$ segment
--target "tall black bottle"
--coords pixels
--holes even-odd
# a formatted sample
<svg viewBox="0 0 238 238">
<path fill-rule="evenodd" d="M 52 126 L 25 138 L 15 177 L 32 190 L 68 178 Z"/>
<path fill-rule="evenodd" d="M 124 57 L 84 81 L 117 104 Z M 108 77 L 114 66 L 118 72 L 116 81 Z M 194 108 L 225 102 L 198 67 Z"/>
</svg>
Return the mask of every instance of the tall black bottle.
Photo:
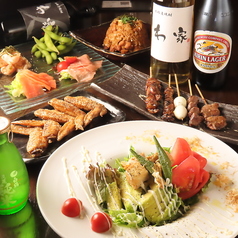
<svg viewBox="0 0 238 238">
<path fill-rule="evenodd" d="M 224 85 L 227 79 L 227 74 L 228 66 L 231 54 L 232 44 L 233 18 L 233 13 L 231 4 L 232 0 L 203 0 L 197 13 L 195 16 L 194 35 L 193 63 L 193 81 L 197 83 L 200 88 L 212 90 L 219 89 Z"/>
<path fill-rule="evenodd" d="M 51 24 L 51 25 L 55 24 L 59 26 L 62 31 L 67 31 L 76 28 L 80 18 L 80 16 L 88 16 L 92 15 L 96 12 L 96 8 L 91 7 L 80 9 L 74 4 L 69 1 L 61 1 L 51 2 L 25 8 L 19 9 L 12 15 L 3 19 L 0 26 L 0 46 L 13 45 L 22 43 L 32 39 L 32 36 L 40 37 L 42 33 L 41 29 L 43 26 Z"/>
</svg>

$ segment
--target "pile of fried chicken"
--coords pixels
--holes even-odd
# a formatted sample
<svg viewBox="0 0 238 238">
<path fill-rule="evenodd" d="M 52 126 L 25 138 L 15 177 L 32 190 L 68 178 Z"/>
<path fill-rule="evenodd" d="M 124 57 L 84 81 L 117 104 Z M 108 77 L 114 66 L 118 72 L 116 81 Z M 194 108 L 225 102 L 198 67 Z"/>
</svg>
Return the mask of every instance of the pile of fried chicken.
<svg viewBox="0 0 238 238">
<path fill-rule="evenodd" d="M 87 97 L 81 96 L 71 97 L 73 96 L 66 96 L 63 100 L 55 98 L 52 99 L 47 103 L 53 107 L 53 109 L 39 109 L 34 112 L 34 115 L 40 119 L 32 120 L 23 120 L 13 121 L 11 125 L 11 131 L 14 133 L 30 136 L 26 147 L 27 152 L 33 157 L 39 156 L 43 154 L 47 148 L 49 143 L 62 140 L 66 136 L 72 132 L 76 130 L 82 130 L 95 118 L 99 116 L 103 116 L 108 112 L 105 106 Z"/>
</svg>

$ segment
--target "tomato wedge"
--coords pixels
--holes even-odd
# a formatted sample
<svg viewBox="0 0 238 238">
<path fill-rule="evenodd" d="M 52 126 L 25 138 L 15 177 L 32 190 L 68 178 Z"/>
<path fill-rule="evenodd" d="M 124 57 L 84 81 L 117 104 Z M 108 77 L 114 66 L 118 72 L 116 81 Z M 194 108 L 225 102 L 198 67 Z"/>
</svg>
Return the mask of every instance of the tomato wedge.
<svg viewBox="0 0 238 238">
<path fill-rule="evenodd" d="M 65 56 L 64 59 L 68 64 L 71 64 L 77 61 L 79 59 L 75 56 Z"/>
<path fill-rule="evenodd" d="M 192 151 L 192 155 L 199 161 L 201 168 L 204 168 L 205 167 L 207 163 L 207 159 L 201 155 L 194 151 Z"/>
<path fill-rule="evenodd" d="M 199 192 L 209 180 L 210 176 L 209 172 L 208 172 L 202 168 L 201 169 L 200 162 L 193 156 L 191 155 L 173 169 L 172 174 L 172 183 L 173 183 L 175 187 L 179 189 L 179 191 L 178 195 L 184 200 L 193 196 Z"/>
<path fill-rule="evenodd" d="M 186 140 L 182 138 L 177 138 L 174 144 L 170 153 L 173 159 L 172 163 L 172 167 L 179 164 L 188 157 L 192 154 L 192 152 L 190 146 Z"/>
</svg>

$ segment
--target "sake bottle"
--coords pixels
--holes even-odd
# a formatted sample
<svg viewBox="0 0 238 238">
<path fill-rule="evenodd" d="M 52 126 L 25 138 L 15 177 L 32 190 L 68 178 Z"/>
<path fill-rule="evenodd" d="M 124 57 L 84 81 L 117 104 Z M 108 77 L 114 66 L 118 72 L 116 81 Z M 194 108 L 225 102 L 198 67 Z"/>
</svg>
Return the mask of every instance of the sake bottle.
<svg viewBox="0 0 238 238">
<path fill-rule="evenodd" d="M 5 117 L 0 117 L 0 215 L 7 215 L 15 213 L 21 210 L 26 204 L 28 200 L 29 190 L 29 179 L 27 170 L 24 162 L 18 150 L 15 145 L 11 142 L 9 138 L 10 128 L 10 120 Z"/>
<path fill-rule="evenodd" d="M 150 76 L 168 82 L 169 77 L 171 77 L 171 83 L 175 83 L 177 78 L 178 83 L 185 83 L 190 75 L 191 65 L 191 54 L 192 46 L 193 26 L 194 4 L 194 0 L 153 0 L 152 24 L 151 43 L 151 53 Z"/>
<path fill-rule="evenodd" d="M 203 1 L 196 16 L 195 24 L 193 60 L 194 65 L 193 70 L 193 80 L 198 84 L 200 88 L 213 90 L 221 88 L 225 83 L 227 79 L 227 71 L 232 49 L 233 14 L 231 4 L 232 0 L 203 0 Z"/>
</svg>

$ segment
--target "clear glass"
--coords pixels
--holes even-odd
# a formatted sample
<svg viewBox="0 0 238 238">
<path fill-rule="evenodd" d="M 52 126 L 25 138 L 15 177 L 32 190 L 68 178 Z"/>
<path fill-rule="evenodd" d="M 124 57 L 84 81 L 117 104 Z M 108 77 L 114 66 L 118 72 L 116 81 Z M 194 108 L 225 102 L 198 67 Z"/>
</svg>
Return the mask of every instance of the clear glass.
<svg viewBox="0 0 238 238">
<path fill-rule="evenodd" d="M 0 215 L 7 215 L 15 213 L 21 210 L 26 204 L 28 200 L 29 190 L 29 181 L 28 172 L 25 164 L 19 152 L 16 147 L 13 143 L 9 142 L 8 136 L 8 132 L 0 133 L 0 192 Z M 1 116 L 0 125 L 0 132 L 3 132 L 3 128 L 1 126 L 2 118 Z"/>
<path fill-rule="evenodd" d="M 188 58 L 185 60 L 176 60 L 177 56 L 179 55 L 181 50 L 179 46 L 175 50 L 171 50 L 169 46 L 165 48 L 159 48 L 165 50 L 166 54 L 174 57 L 174 60 L 161 60 L 154 56 L 152 51 L 155 50 L 152 43 L 151 50 L 152 54 L 151 55 L 151 61 L 150 76 L 161 80 L 168 83 L 169 77 L 170 75 L 171 84 L 175 84 L 176 81 L 175 76 L 179 83 L 183 83 L 187 81 L 190 76 L 191 67 L 191 63 L 192 31 L 188 31 L 186 37 L 186 47 L 189 54 Z M 157 22 L 158 25 L 152 25 L 152 35 L 154 29 L 159 25 L 163 27 L 165 23 L 166 19 L 169 19 L 169 15 L 170 13 L 172 17 L 173 13 L 172 15 L 169 8 L 177 9 L 175 8 L 187 8 L 194 5 L 194 0 L 166 0 L 160 1 L 156 0 L 152 3 L 155 5 L 163 6 L 165 10 L 158 13 L 157 10 L 156 14 L 164 15 L 168 14 L 164 19 L 163 22 L 161 17 L 161 22 Z M 193 7 L 192 9 L 192 15 L 182 16 L 186 18 L 187 26 L 192 30 L 193 20 Z M 166 30 L 172 30 L 174 24 L 170 22 L 166 26 Z M 159 34 L 163 34 L 163 29 L 160 28 Z M 157 52 L 158 56 L 161 52 L 156 49 L 158 53 Z M 164 41 L 168 39 L 166 34 L 166 38 Z M 180 29 L 183 29 L 181 25 Z M 154 11 L 153 14 L 154 16 Z"/>
</svg>

